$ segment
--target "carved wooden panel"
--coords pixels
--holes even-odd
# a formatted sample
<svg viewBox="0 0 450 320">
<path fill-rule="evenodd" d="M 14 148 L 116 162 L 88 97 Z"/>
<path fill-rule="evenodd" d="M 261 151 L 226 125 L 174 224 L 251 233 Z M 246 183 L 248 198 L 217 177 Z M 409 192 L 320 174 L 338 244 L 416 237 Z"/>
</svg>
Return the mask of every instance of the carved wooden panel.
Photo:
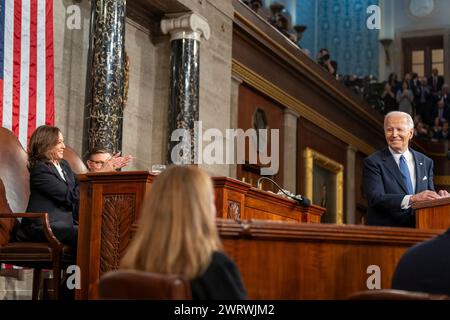
<svg viewBox="0 0 450 320">
<path fill-rule="evenodd" d="M 238 221 L 240 218 L 240 204 L 241 203 L 229 200 L 228 199 L 227 212 L 227 217 L 228 219 L 232 219 Z"/>
<path fill-rule="evenodd" d="M 113 195 L 104 197 L 101 231 L 100 269 L 100 274 L 111 270 L 118 269 L 122 256 L 126 249 L 133 234 L 132 226 L 135 220 L 136 215 L 135 205 L 136 207 L 136 198 L 134 194 L 127 194 L 123 195 Z"/>
</svg>

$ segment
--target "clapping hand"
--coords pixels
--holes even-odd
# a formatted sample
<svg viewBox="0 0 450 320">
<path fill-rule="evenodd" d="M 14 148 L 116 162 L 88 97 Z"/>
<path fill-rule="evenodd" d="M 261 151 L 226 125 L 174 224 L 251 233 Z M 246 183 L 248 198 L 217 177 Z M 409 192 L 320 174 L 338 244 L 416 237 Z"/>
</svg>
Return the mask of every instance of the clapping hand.
<svg viewBox="0 0 450 320">
<path fill-rule="evenodd" d="M 103 166 L 104 171 L 115 171 L 126 166 L 132 161 L 133 157 L 130 155 L 121 156 L 121 155 L 120 151 L 106 161 L 105 160 L 104 168 Z"/>
</svg>

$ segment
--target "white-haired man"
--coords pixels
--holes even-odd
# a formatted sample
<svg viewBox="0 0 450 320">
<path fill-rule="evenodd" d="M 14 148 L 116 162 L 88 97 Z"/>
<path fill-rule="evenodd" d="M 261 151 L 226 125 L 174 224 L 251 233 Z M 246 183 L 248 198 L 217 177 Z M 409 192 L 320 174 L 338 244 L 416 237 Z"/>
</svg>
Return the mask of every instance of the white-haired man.
<svg viewBox="0 0 450 320">
<path fill-rule="evenodd" d="M 384 121 L 384 132 L 388 147 L 373 154 L 364 160 L 363 173 L 363 180 L 364 190 L 368 201 L 367 224 L 372 225 L 403 227 L 415 227 L 415 217 L 411 205 L 417 201 L 432 200 L 450 195 L 446 190 L 441 190 L 436 194 L 433 182 L 433 160 L 421 153 L 410 148 L 409 143 L 413 136 L 414 130 L 414 124 L 410 114 L 394 110 L 386 115 Z"/>
</svg>

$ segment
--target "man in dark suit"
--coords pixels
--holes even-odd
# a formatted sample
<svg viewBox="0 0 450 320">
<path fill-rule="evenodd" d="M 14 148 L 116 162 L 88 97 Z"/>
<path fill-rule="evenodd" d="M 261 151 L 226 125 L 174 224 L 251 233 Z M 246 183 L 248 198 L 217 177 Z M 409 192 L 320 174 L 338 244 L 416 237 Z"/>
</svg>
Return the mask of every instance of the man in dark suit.
<svg viewBox="0 0 450 320">
<path fill-rule="evenodd" d="M 433 294 L 443 294 L 450 295 L 450 228 L 446 232 L 428 241 L 419 244 L 407 250 L 400 260 L 393 275 L 392 288 L 402 290 L 422 292 Z"/>
<path fill-rule="evenodd" d="M 442 87 L 444 84 L 444 79 L 443 77 L 438 75 L 438 69 L 434 68 L 432 71 L 432 75 L 428 80 L 428 84 L 430 85 L 432 94 L 436 95 L 441 91 Z"/>
<path fill-rule="evenodd" d="M 433 161 L 424 155 L 408 147 L 414 132 L 414 124 L 410 115 L 404 112 L 394 111 L 387 114 L 384 121 L 384 131 L 388 147 L 373 154 L 365 159 L 363 169 L 363 185 L 368 202 L 367 223 L 371 225 L 405 227 L 415 227 L 415 217 L 411 207 L 414 202 L 437 199 L 449 195 L 447 191 L 441 190 L 439 194 L 434 191 L 433 178 Z"/>
<path fill-rule="evenodd" d="M 447 121 L 447 122 L 450 121 L 450 108 L 446 105 L 444 100 L 440 98 L 436 103 L 432 110 L 431 115 L 432 120 L 434 125 L 435 118 L 439 118 L 440 123 Z"/>
</svg>

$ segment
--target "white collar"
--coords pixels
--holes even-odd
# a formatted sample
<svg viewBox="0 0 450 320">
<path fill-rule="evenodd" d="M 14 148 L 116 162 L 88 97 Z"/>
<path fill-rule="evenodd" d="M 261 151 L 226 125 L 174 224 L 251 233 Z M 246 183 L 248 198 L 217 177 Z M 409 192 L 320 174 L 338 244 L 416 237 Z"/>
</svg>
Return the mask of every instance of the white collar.
<svg viewBox="0 0 450 320">
<path fill-rule="evenodd" d="M 413 155 L 409 148 L 403 153 L 398 153 L 395 151 L 390 147 L 388 147 L 390 152 L 398 164 L 399 160 L 400 162 L 400 157 L 403 155 L 405 158 L 407 162 L 409 162 L 413 160 Z"/>
</svg>

